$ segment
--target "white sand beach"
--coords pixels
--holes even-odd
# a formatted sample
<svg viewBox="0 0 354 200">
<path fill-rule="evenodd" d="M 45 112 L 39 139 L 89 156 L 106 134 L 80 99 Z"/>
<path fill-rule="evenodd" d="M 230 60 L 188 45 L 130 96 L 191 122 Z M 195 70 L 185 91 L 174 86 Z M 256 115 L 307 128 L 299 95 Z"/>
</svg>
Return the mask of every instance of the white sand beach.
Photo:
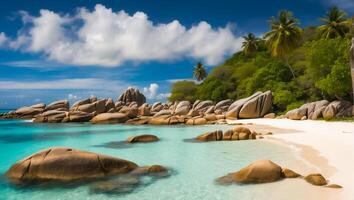
<svg viewBox="0 0 354 200">
<path fill-rule="evenodd" d="M 253 123 L 253 125 L 246 125 L 251 128 L 261 130 L 268 130 L 274 133 L 273 135 L 266 136 L 266 139 L 282 142 L 295 148 L 299 152 L 299 156 L 311 167 L 307 169 L 294 166 L 286 166 L 304 174 L 317 172 L 322 174 L 333 183 L 343 186 L 337 194 L 337 199 L 354 199 L 354 175 L 353 171 L 354 167 L 354 122 L 333 122 L 306 120 L 302 121 L 283 119 L 251 119 L 249 120 L 239 120 L 229 121 L 229 123 Z"/>
</svg>

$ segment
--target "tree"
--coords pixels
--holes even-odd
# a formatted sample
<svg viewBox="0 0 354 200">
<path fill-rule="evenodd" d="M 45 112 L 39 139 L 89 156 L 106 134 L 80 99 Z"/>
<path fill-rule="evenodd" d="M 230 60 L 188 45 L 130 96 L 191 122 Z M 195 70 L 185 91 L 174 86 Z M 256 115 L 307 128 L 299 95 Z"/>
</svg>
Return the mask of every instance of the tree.
<svg viewBox="0 0 354 200">
<path fill-rule="evenodd" d="M 245 55 L 248 55 L 258 50 L 259 46 L 259 43 L 260 39 L 256 37 L 255 36 L 254 34 L 250 33 L 248 35 L 243 37 L 244 39 L 243 43 L 242 44 L 243 51 Z"/>
<path fill-rule="evenodd" d="M 352 20 L 350 28 L 351 26 L 351 32 L 353 36 L 352 39 L 352 45 L 350 49 L 350 53 L 349 58 L 350 56 L 350 70 L 352 77 L 352 86 L 353 94 L 352 92 L 353 103 L 354 105 L 354 34 L 353 30 L 354 22 L 354 18 L 353 16 Z"/>
<path fill-rule="evenodd" d="M 171 89 L 171 96 L 168 98 L 170 102 L 176 101 L 180 101 L 187 100 L 192 102 L 196 100 L 197 86 L 194 82 L 195 81 L 189 81 L 183 80 L 185 81 L 179 81 L 172 84 Z"/>
<path fill-rule="evenodd" d="M 295 79 L 295 75 L 293 70 L 288 61 L 288 55 L 298 46 L 301 36 L 302 31 L 298 24 L 298 19 L 294 18 L 291 12 L 283 10 L 278 13 L 278 18 L 272 17 L 270 21 L 269 20 L 271 30 L 265 34 L 266 45 L 267 45 L 269 49 L 272 56 L 275 57 L 285 58 L 287 65 Z"/>
<path fill-rule="evenodd" d="M 203 79 L 207 77 L 207 73 L 203 66 L 204 65 L 200 62 L 199 61 L 194 69 L 194 76 L 198 81 L 202 81 Z"/>
<path fill-rule="evenodd" d="M 324 24 L 318 27 L 319 32 L 321 37 L 325 39 L 332 39 L 338 37 L 343 37 L 348 33 L 350 29 L 348 24 L 348 20 L 346 18 L 347 14 L 343 11 L 341 10 L 337 7 L 333 7 L 327 12 L 326 16 L 320 19 Z"/>
</svg>

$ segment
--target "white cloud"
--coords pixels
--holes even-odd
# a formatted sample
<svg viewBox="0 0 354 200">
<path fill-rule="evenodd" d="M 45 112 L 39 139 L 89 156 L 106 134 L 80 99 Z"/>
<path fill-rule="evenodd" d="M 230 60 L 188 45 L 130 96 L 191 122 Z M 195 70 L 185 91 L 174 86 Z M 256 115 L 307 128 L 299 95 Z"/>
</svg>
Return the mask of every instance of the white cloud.
<svg viewBox="0 0 354 200">
<path fill-rule="evenodd" d="M 62 65 L 57 63 L 43 60 L 22 60 L 18 61 L 13 61 L 0 63 L 3 65 L 15 67 L 36 68 L 45 68 L 45 69 L 57 67 L 62 66 Z"/>
<path fill-rule="evenodd" d="M 123 82 L 106 80 L 100 79 L 91 78 L 87 78 L 81 79 L 78 78 L 74 79 L 63 79 L 44 81 L 0 81 L 0 89 L 6 89 L 4 90 L 13 89 L 102 89 L 111 90 L 111 88 L 115 88 L 116 90 L 120 90 L 127 87 L 127 84 Z"/>
<path fill-rule="evenodd" d="M 16 39 L 9 45 L 13 48 L 20 48 L 26 51 L 40 53 L 44 54 L 47 58 L 64 64 L 81 65 L 95 65 L 109 67 L 119 66 L 128 61 L 135 62 L 154 61 L 163 61 L 190 58 L 202 60 L 207 64 L 216 64 L 221 62 L 226 55 L 229 55 L 240 49 L 242 38 L 236 36 L 232 33 L 231 26 L 221 27 L 214 27 L 203 21 L 189 28 L 185 27 L 176 20 L 169 23 L 161 24 L 157 24 L 148 19 L 148 16 L 142 12 L 137 12 L 131 15 L 123 11 L 115 12 L 105 6 L 97 4 L 92 12 L 84 8 L 79 9 L 74 16 L 67 14 L 62 15 L 48 10 L 40 10 L 40 16 L 29 16 L 26 12 L 24 23 L 29 24 L 30 29 L 25 29 L 21 31 Z"/>
<path fill-rule="evenodd" d="M 155 83 L 151 83 L 149 87 L 144 87 L 143 89 L 143 93 L 148 97 L 146 98 L 153 99 L 156 97 L 158 88 L 159 88 L 159 85 Z"/>
<path fill-rule="evenodd" d="M 159 85 L 156 83 L 151 83 L 149 87 L 144 87 L 143 90 L 144 95 L 149 99 L 160 100 L 165 99 L 170 96 L 170 93 L 158 93 Z"/>
<path fill-rule="evenodd" d="M 3 47 L 8 40 L 7 36 L 4 34 L 6 33 L 0 32 L 0 47 Z"/>
</svg>

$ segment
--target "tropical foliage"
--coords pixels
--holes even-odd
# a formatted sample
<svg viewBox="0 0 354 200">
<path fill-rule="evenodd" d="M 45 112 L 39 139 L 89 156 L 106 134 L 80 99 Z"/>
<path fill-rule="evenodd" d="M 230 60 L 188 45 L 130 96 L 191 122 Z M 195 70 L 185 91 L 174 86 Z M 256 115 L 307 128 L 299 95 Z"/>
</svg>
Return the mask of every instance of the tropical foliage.
<svg viewBox="0 0 354 200">
<path fill-rule="evenodd" d="M 173 84 L 172 89 L 172 94 L 169 99 L 170 101 L 186 99 L 193 101 L 197 99 L 218 101 L 226 98 L 237 99 L 244 98 L 258 91 L 272 90 L 274 97 L 274 112 L 282 112 L 294 108 L 306 102 L 314 101 L 323 99 L 332 100 L 340 99 L 347 100 L 351 100 L 352 89 L 349 62 L 349 54 L 352 36 L 348 33 L 343 37 L 327 38 L 321 37 L 321 29 L 317 27 L 307 27 L 300 31 L 296 24 L 298 23 L 289 12 L 280 12 L 279 19 L 272 19 L 273 24 L 286 24 L 293 33 L 295 39 L 280 35 L 280 31 L 274 27 L 265 37 L 268 44 L 266 48 L 262 48 L 261 41 L 258 49 L 250 53 L 242 51 L 236 53 L 222 64 L 212 69 L 208 76 L 199 84 L 184 81 Z M 297 77 L 293 77 L 288 67 L 286 67 L 291 65 Z M 285 51 L 287 59 L 277 56 L 273 54 L 284 56 Z M 270 45 L 270 41 L 277 41 L 275 45 Z"/>
<path fill-rule="evenodd" d="M 259 48 L 260 39 L 255 36 L 254 34 L 250 33 L 248 35 L 243 37 L 244 40 L 242 44 L 243 51 L 245 55 L 248 55 L 252 53 L 257 51 Z"/>
<path fill-rule="evenodd" d="M 291 12 L 284 10 L 279 12 L 278 18 L 272 17 L 270 21 L 270 26 L 271 30 L 265 34 L 266 43 L 269 49 L 272 56 L 277 57 L 285 57 L 293 50 L 297 47 L 302 31 L 300 27 L 298 27 L 298 20 L 292 16 Z"/>
<path fill-rule="evenodd" d="M 348 24 L 351 20 L 346 19 L 346 13 L 338 8 L 339 7 L 334 7 L 330 9 L 330 10 L 326 15 L 325 17 L 320 19 L 324 24 L 318 27 L 321 37 L 327 39 L 332 39 L 338 37 L 344 37 L 349 31 L 350 30 Z"/>
</svg>

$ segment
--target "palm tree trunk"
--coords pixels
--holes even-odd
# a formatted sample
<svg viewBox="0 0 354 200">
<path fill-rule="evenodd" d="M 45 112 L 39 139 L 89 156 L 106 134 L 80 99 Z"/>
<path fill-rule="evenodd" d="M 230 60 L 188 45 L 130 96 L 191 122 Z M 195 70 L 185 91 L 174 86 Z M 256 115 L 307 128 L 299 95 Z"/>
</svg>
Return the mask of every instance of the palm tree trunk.
<svg viewBox="0 0 354 200">
<path fill-rule="evenodd" d="M 353 104 L 354 106 L 354 29 L 353 31 L 354 25 L 354 16 L 352 16 L 350 27 L 350 33 L 353 35 L 351 48 L 350 51 L 350 66 L 352 82 L 352 93 L 351 97 L 352 95 Z M 353 112 L 354 114 L 354 109 Z"/>
<path fill-rule="evenodd" d="M 353 103 L 354 105 L 354 36 L 352 39 L 352 45 L 350 51 L 350 68 L 351 72 L 352 84 L 352 93 L 353 91 L 352 95 Z"/>
<path fill-rule="evenodd" d="M 286 63 L 292 74 L 294 79 L 296 78 L 293 70 L 290 64 L 289 65 L 289 61 L 287 57 L 285 60 L 286 60 Z"/>
</svg>

